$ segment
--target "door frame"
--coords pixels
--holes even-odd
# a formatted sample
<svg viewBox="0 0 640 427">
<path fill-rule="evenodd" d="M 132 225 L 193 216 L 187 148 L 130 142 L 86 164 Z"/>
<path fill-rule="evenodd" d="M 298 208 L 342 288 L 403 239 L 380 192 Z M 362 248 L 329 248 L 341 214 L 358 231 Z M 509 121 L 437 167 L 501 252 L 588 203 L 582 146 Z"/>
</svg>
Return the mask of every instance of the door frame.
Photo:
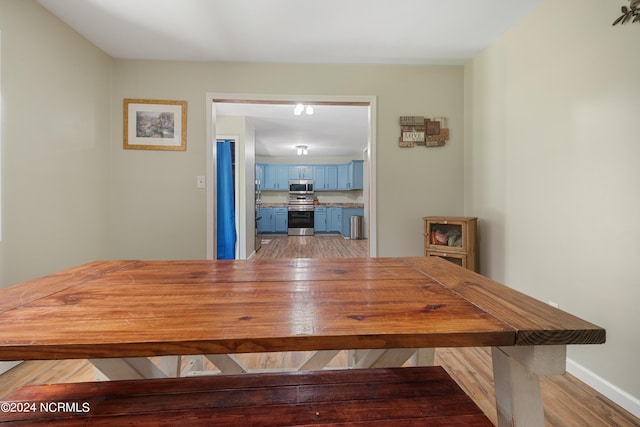
<svg viewBox="0 0 640 427">
<path fill-rule="evenodd" d="M 365 166 L 364 189 L 365 213 L 364 217 L 365 229 L 365 235 L 369 240 L 369 257 L 377 257 L 377 222 L 376 151 L 377 137 L 376 133 L 377 125 L 377 96 L 338 96 L 316 95 L 286 95 L 208 92 L 206 98 L 206 166 L 206 259 L 216 259 L 215 231 L 216 217 L 215 189 L 216 181 L 214 172 L 216 161 L 214 146 L 217 137 L 216 126 L 216 103 L 221 102 L 250 103 L 289 103 L 293 104 L 302 103 L 309 104 L 342 105 L 365 104 L 369 106 L 368 123 L 367 148 L 364 156 Z M 245 224 L 241 223 L 238 227 L 240 234 L 246 236 Z M 245 161 L 236 157 L 236 162 Z M 240 177 L 241 180 L 247 177 Z"/>
</svg>

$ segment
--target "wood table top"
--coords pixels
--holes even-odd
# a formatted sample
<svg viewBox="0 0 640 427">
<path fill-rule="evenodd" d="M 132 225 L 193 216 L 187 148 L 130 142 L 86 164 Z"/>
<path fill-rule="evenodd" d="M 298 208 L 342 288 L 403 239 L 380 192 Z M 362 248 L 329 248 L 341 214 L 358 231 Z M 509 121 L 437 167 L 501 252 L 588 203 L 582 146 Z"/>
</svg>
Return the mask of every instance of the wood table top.
<svg viewBox="0 0 640 427">
<path fill-rule="evenodd" d="M 436 257 L 409 258 L 291 259 L 224 261 L 97 261 L 0 290 L 0 360 L 87 358 L 349 349 L 580 344 L 596 344 L 605 342 L 604 329 L 527 296 L 491 280 Z"/>
</svg>

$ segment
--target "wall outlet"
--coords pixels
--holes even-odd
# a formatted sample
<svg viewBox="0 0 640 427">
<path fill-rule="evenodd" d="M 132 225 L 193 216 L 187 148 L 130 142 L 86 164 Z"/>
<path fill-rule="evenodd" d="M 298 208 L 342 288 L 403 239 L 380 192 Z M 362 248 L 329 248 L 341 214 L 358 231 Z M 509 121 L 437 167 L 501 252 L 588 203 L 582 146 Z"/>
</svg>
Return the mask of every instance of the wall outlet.
<svg viewBox="0 0 640 427">
<path fill-rule="evenodd" d="M 197 176 L 197 187 L 198 189 L 202 189 L 206 188 L 206 185 L 205 176 Z"/>
</svg>

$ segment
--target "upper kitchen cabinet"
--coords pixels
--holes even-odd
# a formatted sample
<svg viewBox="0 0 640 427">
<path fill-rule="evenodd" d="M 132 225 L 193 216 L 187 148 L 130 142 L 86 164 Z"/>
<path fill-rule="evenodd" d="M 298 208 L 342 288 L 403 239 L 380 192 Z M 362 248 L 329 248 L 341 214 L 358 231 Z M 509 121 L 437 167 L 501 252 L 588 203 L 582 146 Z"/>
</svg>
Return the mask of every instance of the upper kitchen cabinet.
<svg viewBox="0 0 640 427">
<path fill-rule="evenodd" d="M 314 180 L 314 167 L 309 165 L 300 165 L 298 166 L 289 166 L 289 179 L 295 180 L 296 179 L 303 179 Z"/>
<path fill-rule="evenodd" d="M 256 164 L 256 178 L 261 180 L 261 190 L 288 191 L 288 180 L 293 179 L 309 179 L 314 181 L 314 191 L 339 191 L 362 190 L 364 182 L 364 161 L 360 160 L 354 160 L 346 164 L 306 165 L 280 164 Z"/>
<path fill-rule="evenodd" d="M 362 190 L 364 181 L 363 176 L 363 160 L 354 160 L 347 164 L 338 166 L 338 190 Z"/>
<path fill-rule="evenodd" d="M 315 191 L 319 191 L 334 190 L 338 188 L 338 166 L 334 165 L 316 165 L 314 173 L 314 187 Z"/>
<path fill-rule="evenodd" d="M 364 161 L 360 160 L 355 160 L 349 163 L 350 172 L 352 179 L 352 189 L 357 190 L 362 190 L 364 187 Z"/>
<path fill-rule="evenodd" d="M 273 190 L 288 191 L 289 169 L 289 165 L 273 164 L 265 164 L 264 166 L 263 178 L 264 176 L 262 188 L 264 190 Z"/>
</svg>

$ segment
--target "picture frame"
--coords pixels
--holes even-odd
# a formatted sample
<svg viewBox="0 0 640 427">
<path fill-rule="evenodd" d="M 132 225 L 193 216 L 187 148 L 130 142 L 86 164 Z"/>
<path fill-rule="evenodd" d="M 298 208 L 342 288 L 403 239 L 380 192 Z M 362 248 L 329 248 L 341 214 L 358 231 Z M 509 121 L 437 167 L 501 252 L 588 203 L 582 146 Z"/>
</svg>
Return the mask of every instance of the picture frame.
<svg viewBox="0 0 640 427">
<path fill-rule="evenodd" d="M 125 98 L 123 104 L 123 148 L 137 150 L 157 150 L 186 151 L 186 114 L 187 106 L 186 101 L 162 100 L 130 99 Z"/>
</svg>

